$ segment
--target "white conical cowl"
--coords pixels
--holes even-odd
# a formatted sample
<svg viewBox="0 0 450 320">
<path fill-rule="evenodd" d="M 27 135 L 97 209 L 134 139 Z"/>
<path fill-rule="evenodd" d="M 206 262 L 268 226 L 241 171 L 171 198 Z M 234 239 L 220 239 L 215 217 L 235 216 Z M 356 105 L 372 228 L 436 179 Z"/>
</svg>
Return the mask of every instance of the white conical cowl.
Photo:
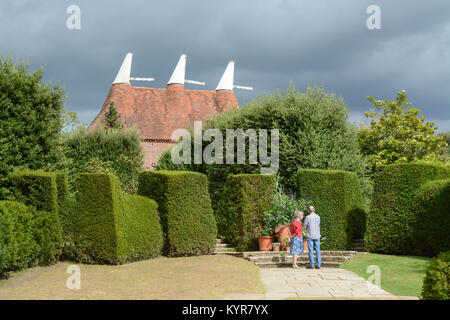
<svg viewBox="0 0 450 320">
<path fill-rule="evenodd" d="M 230 61 L 227 66 L 225 71 L 222 76 L 216 88 L 216 90 L 233 90 L 234 74 L 234 66 L 235 62 L 234 61 Z"/>
<path fill-rule="evenodd" d="M 132 53 L 127 53 L 126 57 L 125 57 L 117 75 L 113 83 L 114 84 L 123 83 L 127 83 L 129 84 L 131 70 L 132 58 Z"/>
<path fill-rule="evenodd" d="M 182 54 L 168 82 L 168 84 L 180 84 L 184 85 L 185 75 L 186 64 L 187 56 L 186 54 Z"/>
</svg>

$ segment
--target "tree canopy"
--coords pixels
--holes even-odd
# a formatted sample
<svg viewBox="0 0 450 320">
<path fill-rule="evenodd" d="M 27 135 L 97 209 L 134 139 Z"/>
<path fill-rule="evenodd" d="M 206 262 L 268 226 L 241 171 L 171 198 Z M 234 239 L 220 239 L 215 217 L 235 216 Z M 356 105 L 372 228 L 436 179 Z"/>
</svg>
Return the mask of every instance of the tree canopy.
<svg viewBox="0 0 450 320">
<path fill-rule="evenodd" d="M 279 129 L 279 179 L 284 188 L 288 190 L 295 190 L 295 174 L 299 168 L 336 169 L 355 172 L 362 178 L 365 173 L 365 160 L 359 149 L 356 129 L 348 120 L 349 111 L 343 100 L 330 93 L 325 92 L 324 88 L 309 88 L 304 92 L 298 92 L 292 84 L 283 95 L 276 93 L 271 95 L 267 94 L 248 103 L 240 109 L 227 111 L 217 115 L 203 124 L 203 131 L 212 128 L 221 130 L 225 135 L 226 129 L 256 129 Z M 209 179 L 211 196 L 216 200 L 219 195 L 228 175 L 240 173 L 260 173 L 261 164 L 249 164 L 248 152 L 249 148 L 247 139 L 245 164 L 177 165 L 172 164 L 170 150 L 163 154 L 158 164 L 158 169 L 187 170 L 199 171 L 207 174 Z M 210 143 L 203 142 L 203 149 Z"/>
<path fill-rule="evenodd" d="M 50 83 L 42 83 L 42 78 L 44 73 L 42 68 L 31 71 L 27 62 L 16 62 L 10 57 L 4 58 L 0 57 L 0 199 L 6 199 L 11 197 L 9 178 L 15 167 L 35 170 L 49 168 L 60 160 L 61 148 L 55 148 L 63 125 L 62 115 L 65 96 L 63 89 Z"/>
<path fill-rule="evenodd" d="M 394 101 L 387 100 L 377 100 L 373 97 L 367 97 L 374 105 L 375 109 L 365 113 L 366 117 L 370 119 L 370 124 L 366 127 L 362 127 L 358 132 L 359 142 L 362 152 L 369 157 L 372 170 L 375 170 L 379 166 L 396 163 L 405 163 L 420 160 L 428 160 L 432 161 L 437 159 L 441 149 L 447 146 L 444 138 L 435 134 L 437 128 L 434 122 L 426 122 L 426 116 L 418 117 L 421 111 L 417 108 L 409 108 L 411 101 L 407 100 L 407 96 L 405 91 L 399 91 Z"/>
</svg>

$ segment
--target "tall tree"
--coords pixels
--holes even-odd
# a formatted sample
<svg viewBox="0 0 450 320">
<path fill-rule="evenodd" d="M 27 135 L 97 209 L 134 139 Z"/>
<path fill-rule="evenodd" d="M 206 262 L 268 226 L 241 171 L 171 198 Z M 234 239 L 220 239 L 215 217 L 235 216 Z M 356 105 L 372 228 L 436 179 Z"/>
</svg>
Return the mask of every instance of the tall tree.
<svg viewBox="0 0 450 320">
<path fill-rule="evenodd" d="M 105 113 L 104 124 L 105 129 L 122 129 L 123 127 L 122 123 L 120 121 L 120 114 L 119 114 L 114 106 L 114 102 L 111 102 L 107 112 Z"/>
<path fill-rule="evenodd" d="M 54 148 L 58 143 L 63 123 L 62 117 L 65 95 L 63 89 L 50 83 L 42 83 L 42 77 L 44 73 L 42 68 L 30 72 L 29 64 L 25 62 L 17 63 L 10 57 L 4 58 L 0 57 L 0 199 L 10 198 L 12 194 L 10 188 L 9 177 L 15 167 L 35 169 L 48 169 L 60 160 L 61 148 Z"/>
<path fill-rule="evenodd" d="M 361 149 L 364 154 L 368 155 L 371 163 L 372 170 L 374 170 L 379 166 L 389 164 L 410 162 L 418 160 L 425 160 L 436 161 L 439 154 L 439 150 L 447 145 L 444 138 L 435 134 L 437 128 L 434 122 L 426 122 L 426 116 L 418 117 L 421 111 L 416 108 L 408 108 L 411 103 L 407 98 L 406 92 L 404 90 L 397 93 L 396 101 L 384 100 L 377 100 L 373 97 L 367 97 L 373 103 L 375 110 L 365 113 L 366 117 L 370 119 L 370 124 L 366 127 L 362 127 L 358 132 L 359 142 Z"/>
</svg>

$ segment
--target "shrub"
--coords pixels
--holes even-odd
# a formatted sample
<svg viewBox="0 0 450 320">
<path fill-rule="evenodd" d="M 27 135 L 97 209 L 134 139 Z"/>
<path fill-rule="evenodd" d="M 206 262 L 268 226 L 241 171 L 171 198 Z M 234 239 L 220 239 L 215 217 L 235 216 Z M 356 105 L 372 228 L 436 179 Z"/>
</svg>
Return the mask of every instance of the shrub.
<svg viewBox="0 0 450 320">
<path fill-rule="evenodd" d="M 160 216 L 163 230 L 165 236 L 164 253 L 171 256 L 195 255 L 213 252 L 217 233 L 216 223 L 212 211 L 210 198 L 208 192 L 206 176 L 198 173 L 178 171 L 147 171 L 141 173 L 139 177 L 139 184 L 138 193 L 154 200 L 158 203 Z"/>
<path fill-rule="evenodd" d="M 366 215 L 364 208 L 360 185 L 356 174 L 348 172 L 335 170 L 299 169 L 296 176 L 297 182 L 297 192 L 301 195 L 313 198 L 312 202 L 317 212 L 321 219 L 321 236 L 326 239 L 321 246 L 326 250 L 342 250 L 349 249 L 353 238 L 362 237 L 365 231 L 365 225 Z"/>
<path fill-rule="evenodd" d="M 448 168 L 429 164 L 412 163 L 410 164 L 395 164 L 386 166 L 374 175 L 374 193 L 372 201 L 371 213 L 368 217 L 366 239 L 366 244 L 369 251 L 374 252 L 392 254 L 421 254 L 420 250 L 417 246 L 417 236 L 416 232 L 417 216 L 414 198 L 417 190 L 426 182 L 438 179 L 447 178 L 449 173 Z"/>
<path fill-rule="evenodd" d="M 64 92 L 62 88 L 42 82 L 43 70 L 39 69 L 31 71 L 27 62 L 15 63 L 12 58 L 0 58 L 0 98 L 1 104 L 0 127 L 0 199 L 13 199 L 10 177 L 15 167 L 26 167 L 32 170 L 45 169 L 61 160 L 62 156 L 57 147 L 61 130 L 63 126 L 62 115 L 64 100 Z"/>
<path fill-rule="evenodd" d="M 126 246 L 122 249 L 126 252 L 127 260 L 140 260 L 155 257 L 159 255 L 163 246 L 163 235 L 159 215 L 157 210 L 158 206 L 155 201 L 142 196 L 134 195 L 124 195 L 124 214 L 119 221 L 119 227 L 123 230 L 126 240 Z"/>
<path fill-rule="evenodd" d="M 448 252 L 443 252 L 436 258 L 432 262 L 428 268 L 424 280 L 422 290 L 422 299 L 427 300 L 450 300 L 450 251 L 446 251 Z"/>
<path fill-rule="evenodd" d="M 138 198 L 123 197 L 121 192 L 119 179 L 113 175 L 107 174 L 84 173 L 79 175 L 77 183 L 78 189 L 77 199 L 78 205 L 77 209 L 72 215 L 73 239 L 76 251 L 74 253 L 76 259 L 88 263 L 119 264 L 128 261 L 151 257 L 157 255 L 161 248 L 161 228 L 159 224 L 155 203 Z"/>
<path fill-rule="evenodd" d="M 37 254 L 39 247 L 33 234 L 34 228 L 33 213 L 33 209 L 28 207 L 21 203 L 12 201 L 0 201 L 0 277 L 3 277 L 9 271 L 14 271 L 31 266 L 35 263 Z"/>
<path fill-rule="evenodd" d="M 72 221 L 71 213 L 76 210 L 76 201 L 73 196 L 69 192 L 68 177 L 66 173 L 58 172 L 56 174 L 57 196 L 58 210 L 59 218 L 61 223 L 63 239 L 63 254 L 67 256 L 67 250 L 72 250 L 67 246 L 70 246 L 72 238 L 71 219 Z"/>
<path fill-rule="evenodd" d="M 299 168 L 333 169 L 349 171 L 357 173 L 364 187 L 365 195 L 370 196 L 371 189 L 368 182 L 364 177 L 366 164 L 366 160 L 361 154 L 358 142 L 356 129 L 348 120 L 348 109 L 343 100 L 321 88 L 308 88 L 306 92 L 300 92 L 292 86 L 283 95 L 276 93 L 272 95 L 265 95 L 250 102 L 240 109 L 224 111 L 204 123 L 203 132 L 211 128 L 221 130 L 224 136 L 227 129 L 240 129 L 244 130 L 253 129 L 279 129 L 280 134 L 279 145 L 279 171 L 280 183 L 286 191 L 291 192 L 296 189 L 295 174 Z M 167 170 L 186 170 L 199 172 L 207 174 L 214 212 L 216 211 L 227 177 L 231 174 L 260 174 L 261 163 L 249 165 L 249 142 L 247 137 L 246 148 L 245 165 L 236 164 L 232 165 L 219 164 L 185 165 L 176 165 L 171 162 L 170 151 L 163 153 L 158 163 L 158 169 Z M 203 141 L 203 149 L 211 143 L 208 141 Z M 268 142 L 268 152 L 270 152 L 270 142 Z M 226 145 L 224 140 L 224 152 L 226 152 Z M 191 133 L 191 140 L 195 139 Z"/>
<path fill-rule="evenodd" d="M 134 129 L 126 129 L 121 130 L 113 129 L 104 130 L 100 129 L 91 130 L 81 127 L 73 132 L 65 134 L 63 141 L 66 159 L 69 159 L 68 166 L 69 181 L 73 191 L 74 189 L 75 181 L 79 173 L 111 173 L 118 176 L 123 190 L 128 193 L 136 193 L 138 175 L 143 165 L 143 153 L 138 132 Z"/>
<path fill-rule="evenodd" d="M 420 250 L 422 254 L 429 256 L 435 256 L 440 252 L 450 250 L 450 186 L 450 179 L 443 179 L 428 182 L 421 186 L 417 191 L 414 198 L 414 211 L 416 215 L 415 231 L 416 247 Z"/>
<path fill-rule="evenodd" d="M 58 196 L 56 180 L 56 174 L 47 172 L 33 171 L 21 171 L 17 172 L 14 172 L 12 176 L 12 182 L 17 192 L 16 196 L 17 200 L 27 205 L 31 205 L 37 209 L 46 211 L 57 212 L 58 210 Z"/>
<path fill-rule="evenodd" d="M 36 209 L 33 214 L 33 234 L 39 246 L 37 254 L 37 262 L 41 265 L 47 265 L 56 262 L 61 254 L 62 240 L 62 228 L 60 218 L 58 213 L 59 209 L 58 202 L 57 179 L 57 175 L 54 173 L 35 171 L 23 171 L 12 174 L 12 181 L 17 192 L 16 196 L 19 201 Z"/>
<path fill-rule="evenodd" d="M 224 191 L 216 213 L 219 234 L 239 250 L 258 250 L 258 230 L 264 229 L 264 218 L 263 213 L 270 208 L 276 185 L 276 177 L 271 175 L 247 174 L 229 175 L 224 187 Z"/>
</svg>

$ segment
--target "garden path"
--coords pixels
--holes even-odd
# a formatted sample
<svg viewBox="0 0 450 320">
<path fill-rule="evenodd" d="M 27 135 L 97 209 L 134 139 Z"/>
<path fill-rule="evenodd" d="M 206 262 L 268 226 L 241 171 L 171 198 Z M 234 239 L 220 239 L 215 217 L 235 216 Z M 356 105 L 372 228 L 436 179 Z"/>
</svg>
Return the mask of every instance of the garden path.
<svg viewBox="0 0 450 320">
<path fill-rule="evenodd" d="M 304 268 L 295 269 L 285 268 L 260 268 L 260 277 L 265 289 L 265 294 L 228 294 L 223 298 L 232 300 L 237 299 L 241 300 L 250 299 L 266 299 L 270 300 L 279 299 L 375 299 L 387 299 L 391 300 L 402 299 L 411 299 L 415 297 L 398 297 L 376 286 L 372 286 L 363 278 L 350 271 L 342 269 L 336 268 L 308 269 Z"/>
</svg>

